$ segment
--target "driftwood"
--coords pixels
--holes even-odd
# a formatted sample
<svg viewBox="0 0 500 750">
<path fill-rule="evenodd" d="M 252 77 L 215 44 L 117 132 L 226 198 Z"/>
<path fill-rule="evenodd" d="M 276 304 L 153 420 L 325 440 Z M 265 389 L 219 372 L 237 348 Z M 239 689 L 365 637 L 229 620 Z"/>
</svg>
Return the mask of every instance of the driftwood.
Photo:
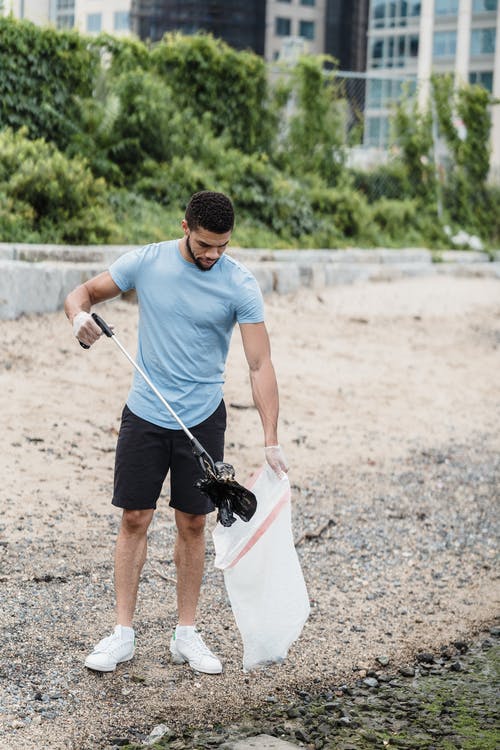
<svg viewBox="0 0 500 750">
<path fill-rule="evenodd" d="M 304 541 L 308 539 L 318 538 L 331 526 L 335 525 L 337 523 L 332 519 L 328 519 L 324 524 L 314 531 L 306 531 L 297 538 L 294 543 L 297 548 L 300 544 Z"/>
<path fill-rule="evenodd" d="M 151 563 L 150 562 L 150 566 L 154 573 L 160 577 L 164 580 L 175 585 L 177 583 L 176 579 L 170 576 L 164 574 L 161 570 L 156 567 Z"/>
</svg>

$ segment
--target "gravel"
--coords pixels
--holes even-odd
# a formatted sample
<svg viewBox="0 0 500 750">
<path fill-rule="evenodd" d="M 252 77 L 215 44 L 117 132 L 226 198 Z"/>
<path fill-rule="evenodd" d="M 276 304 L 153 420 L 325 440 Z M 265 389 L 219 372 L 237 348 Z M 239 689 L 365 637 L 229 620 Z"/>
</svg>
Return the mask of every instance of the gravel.
<svg viewBox="0 0 500 750">
<path fill-rule="evenodd" d="M 358 681 L 361 691 L 384 688 L 382 670 L 391 665 L 401 677 L 411 677 L 435 666 L 436 649 L 451 642 L 463 643 L 494 614 L 492 598 L 485 596 L 498 579 L 495 569 L 500 477 L 500 456 L 488 450 L 489 436 L 478 436 L 471 445 L 450 445 L 432 451 L 415 449 L 403 467 L 395 465 L 391 472 L 336 472 L 335 481 L 321 477 L 294 487 L 294 533 L 313 608 L 302 638 L 292 648 L 285 664 L 245 675 L 241 670 L 241 647 L 219 571 L 207 565 L 201 607 L 200 630 L 225 661 L 225 675 L 216 679 L 171 666 L 167 657 L 168 625 L 174 620 L 173 584 L 167 580 L 175 575 L 170 555 L 174 531 L 171 524 L 156 522 L 151 535 L 149 557 L 141 586 L 137 658 L 114 673 L 101 676 L 84 671 L 81 664 L 91 641 L 106 629 L 112 592 L 112 568 L 108 553 L 116 530 L 116 517 L 110 514 L 105 523 L 88 531 L 94 555 L 76 538 L 52 540 L 49 528 L 43 536 L 4 542 L 0 547 L 2 595 L 1 729 L 0 747 L 106 748 L 113 745 L 112 740 L 143 741 L 160 721 L 175 733 L 188 724 L 210 729 L 236 721 L 249 707 L 281 705 L 301 689 L 304 694 Z M 454 652 L 447 667 L 458 674 L 463 668 L 462 659 Z"/>
<path fill-rule="evenodd" d="M 247 721 L 254 734 L 258 717 L 287 708 L 300 713 L 301 704 L 352 698 L 346 690 L 361 690 L 356 707 L 385 694 L 388 674 L 407 685 L 440 668 L 441 649 L 449 650 L 445 673 L 460 680 L 470 675 L 466 646 L 498 617 L 498 547 L 500 467 L 498 364 L 500 313 L 498 280 L 431 278 L 303 290 L 293 295 L 270 295 L 266 305 L 275 366 L 278 372 L 282 421 L 280 436 L 290 461 L 293 490 L 293 531 L 311 602 L 311 616 L 284 663 L 246 674 L 242 670 L 242 646 L 219 571 L 213 568 L 213 545 L 207 528 L 207 563 L 197 623 L 204 637 L 225 663 L 222 676 L 198 675 L 170 662 L 167 643 L 176 620 L 173 521 L 165 491 L 150 532 L 148 561 L 143 572 L 136 620 L 137 650 L 134 660 L 103 676 L 85 670 L 82 664 L 92 645 L 110 631 L 113 623 L 112 552 L 120 515 L 109 504 L 116 433 L 131 374 L 116 348 L 103 342 L 89 352 L 80 350 L 62 313 L 0 322 L 0 335 L 2 502 L 0 525 L 0 750 L 97 750 L 144 741 L 162 723 L 172 735 L 172 748 L 184 746 L 184 733 L 199 730 L 216 746 L 222 726 L 228 738 Z M 237 335 L 229 353 L 226 394 L 229 413 L 227 451 L 241 478 L 248 477 L 262 462 L 261 429 L 248 389 L 248 371 Z M 137 308 L 123 301 L 103 305 L 102 316 L 114 324 L 125 346 L 134 351 Z M 297 724 L 297 731 L 318 733 L 313 744 L 327 737 L 328 714 L 313 726 Z M 412 695 L 395 718 L 400 722 L 418 695 Z M 348 705 L 338 720 L 345 725 L 355 710 Z"/>
</svg>

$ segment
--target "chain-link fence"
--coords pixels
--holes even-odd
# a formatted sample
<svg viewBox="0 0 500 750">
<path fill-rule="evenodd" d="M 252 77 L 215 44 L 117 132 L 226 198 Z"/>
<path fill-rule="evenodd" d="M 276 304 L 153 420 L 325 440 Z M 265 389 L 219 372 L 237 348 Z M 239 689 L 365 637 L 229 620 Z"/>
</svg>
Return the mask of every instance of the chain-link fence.
<svg viewBox="0 0 500 750">
<path fill-rule="evenodd" d="M 405 98 L 412 97 L 416 94 L 416 78 L 399 74 L 378 74 L 341 71 L 335 71 L 331 76 L 332 83 L 345 109 L 345 140 L 347 147 L 347 165 L 361 175 L 366 172 L 367 178 L 364 187 L 369 193 L 369 200 L 376 200 L 381 197 L 400 197 L 399 189 L 390 170 L 379 169 L 388 164 L 397 151 L 392 125 L 392 116 L 395 106 Z"/>
</svg>

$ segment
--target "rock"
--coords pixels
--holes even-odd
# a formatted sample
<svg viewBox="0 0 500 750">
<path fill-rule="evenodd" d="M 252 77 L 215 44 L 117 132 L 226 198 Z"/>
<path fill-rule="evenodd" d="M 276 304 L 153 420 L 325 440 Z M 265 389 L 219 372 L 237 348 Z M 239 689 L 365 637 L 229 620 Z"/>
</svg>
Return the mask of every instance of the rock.
<svg viewBox="0 0 500 750">
<path fill-rule="evenodd" d="M 382 655 L 377 657 L 376 656 L 376 661 L 382 666 L 386 666 L 388 665 L 390 660 L 388 656 L 384 655 Z"/>
<path fill-rule="evenodd" d="M 423 664 L 433 664 L 434 662 L 434 655 L 428 652 L 421 652 L 416 654 L 416 660 Z"/>
<path fill-rule="evenodd" d="M 167 725 L 163 724 L 158 724 L 160 725 L 155 726 L 149 735 L 144 742 L 145 745 L 152 745 L 160 739 L 166 734 L 170 731 Z"/>
<path fill-rule="evenodd" d="M 407 677 L 415 677 L 415 669 L 412 667 L 400 667 L 399 672 L 402 676 Z"/>
</svg>

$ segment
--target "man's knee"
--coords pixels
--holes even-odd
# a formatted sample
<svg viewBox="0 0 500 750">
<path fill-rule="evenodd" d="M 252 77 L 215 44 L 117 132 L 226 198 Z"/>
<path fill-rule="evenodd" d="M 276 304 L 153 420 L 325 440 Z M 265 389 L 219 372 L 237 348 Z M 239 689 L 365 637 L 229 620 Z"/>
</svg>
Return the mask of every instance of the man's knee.
<svg viewBox="0 0 500 750">
<path fill-rule="evenodd" d="M 175 515 L 176 519 L 176 524 L 179 536 L 185 539 L 190 539 L 202 536 L 204 534 L 206 519 L 206 515 L 195 515 L 182 512 L 177 510 Z"/>
<path fill-rule="evenodd" d="M 154 510 L 124 510 L 122 516 L 121 529 L 128 534 L 141 534 L 146 533 L 154 513 Z"/>
</svg>

